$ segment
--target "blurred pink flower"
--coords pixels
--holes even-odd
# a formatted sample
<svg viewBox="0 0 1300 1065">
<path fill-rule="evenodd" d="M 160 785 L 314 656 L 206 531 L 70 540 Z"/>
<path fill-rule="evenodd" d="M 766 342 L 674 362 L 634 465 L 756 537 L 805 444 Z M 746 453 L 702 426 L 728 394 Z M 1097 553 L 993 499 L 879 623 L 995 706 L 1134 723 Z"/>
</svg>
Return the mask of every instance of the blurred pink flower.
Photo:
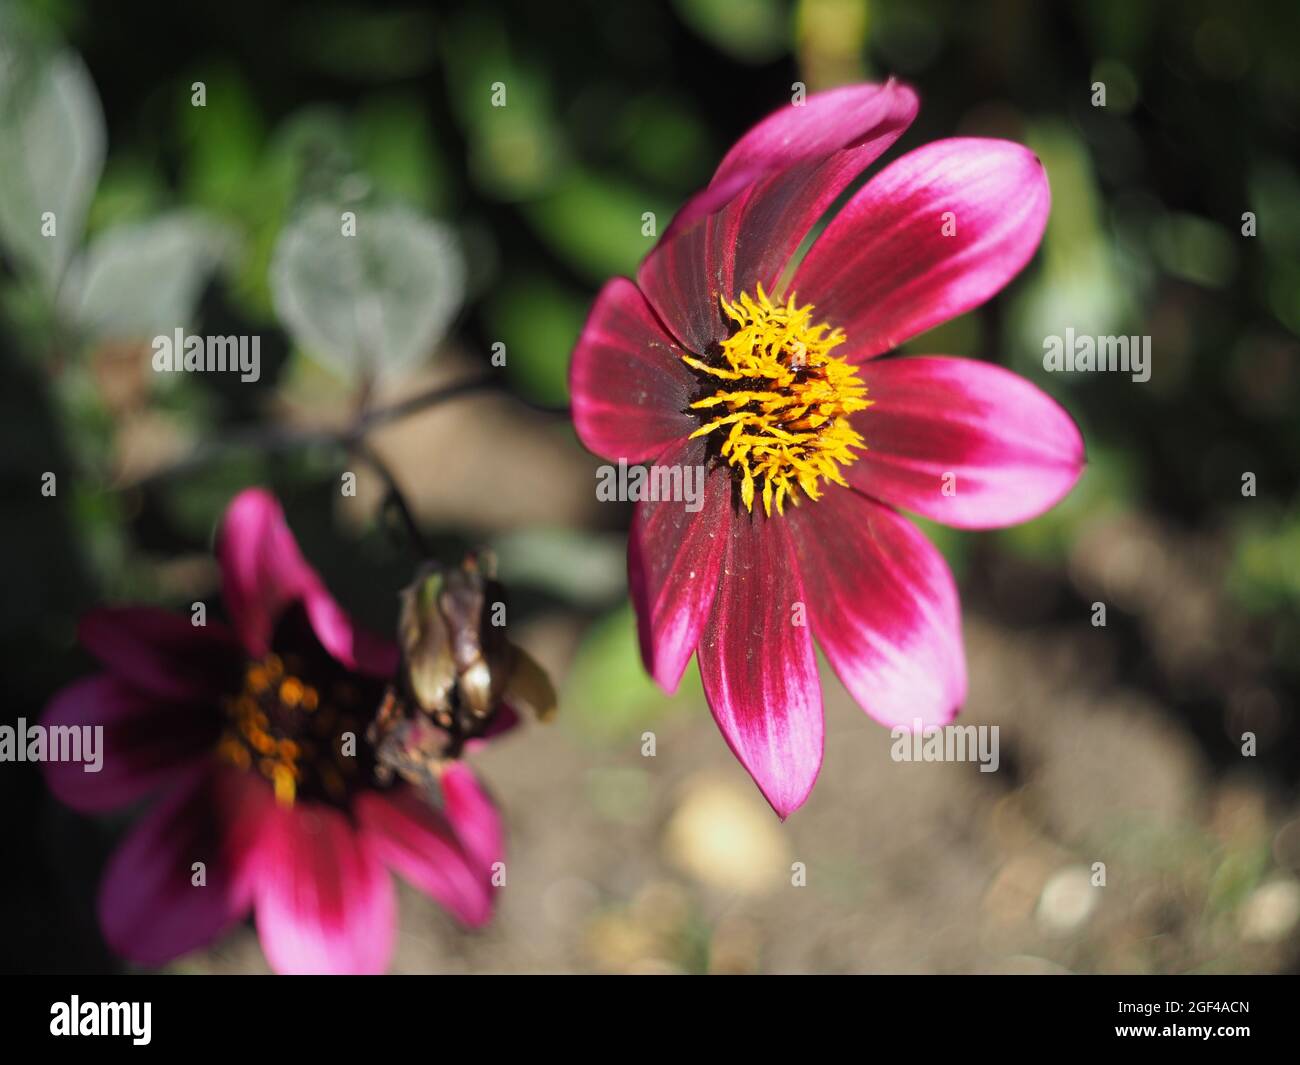
<svg viewBox="0 0 1300 1065">
<path fill-rule="evenodd" d="M 569 373 L 577 435 L 598 456 L 663 467 L 704 467 L 703 506 L 694 514 L 677 501 L 639 501 L 629 538 L 629 579 L 646 667 L 665 690 L 674 691 L 693 652 L 698 658 L 708 702 L 725 739 L 781 817 L 802 805 L 813 787 L 823 756 L 823 716 L 813 637 L 855 700 L 886 726 L 950 721 L 966 697 L 966 674 L 956 585 L 942 556 L 895 507 L 961 528 L 991 528 L 1025 521 L 1050 508 L 1071 490 L 1085 463 L 1082 436 L 1063 409 L 1028 381 L 998 366 L 943 356 L 877 357 L 995 295 L 1033 256 L 1045 227 L 1051 197 L 1043 167 L 1031 150 L 1007 141 L 963 138 L 932 142 L 896 160 L 856 191 L 796 264 L 795 252 L 841 193 L 910 125 L 919 104 L 911 88 L 894 82 L 830 89 L 765 117 L 729 150 L 707 188 L 688 202 L 631 281 L 617 277 L 602 289 L 577 344 Z"/>
<path fill-rule="evenodd" d="M 102 770 L 87 774 L 80 763 L 45 763 L 46 780 L 66 804 L 87 812 L 115 809 L 154 793 L 161 797 L 112 856 L 99 889 L 98 914 L 105 938 L 116 953 L 141 964 L 156 965 L 210 942 L 253 909 L 264 954 L 279 973 L 376 973 L 385 970 L 394 948 L 396 917 L 391 868 L 471 927 L 487 922 L 492 908 L 491 866 L 502 856 L 502 829 L 497 811 L 465 764 L 451 762 L 441 775 L 441 810 L 434 809 L 408 784 L 379 788 L 364 733 L 398 661 L 396 646 L 356 629 L 303 557 L 274 497 L 254 488 L 235 497 L 226 513 L 217 543 L 223 594 L 234 628 L 209 620 L 205 626 L 150 607 L 99 608 L 82 619 L 78 638 L 107 670 L 62 689 L 43 714 L 43 725 L 104 726 Z M 195 862 L 204 862 L 206 886 L 195 886 Z M 354 736 L 355 757 L 342 751 L 347 732 Z"/>
</svg>

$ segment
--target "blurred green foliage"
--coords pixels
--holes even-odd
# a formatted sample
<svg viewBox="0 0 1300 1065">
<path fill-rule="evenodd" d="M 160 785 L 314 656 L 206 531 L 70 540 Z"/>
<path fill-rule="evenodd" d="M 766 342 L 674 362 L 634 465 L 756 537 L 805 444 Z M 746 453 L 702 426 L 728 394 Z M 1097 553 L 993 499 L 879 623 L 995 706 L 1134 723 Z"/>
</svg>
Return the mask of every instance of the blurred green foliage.
<svg viewBox="0 0 1300 1065">
<path fill-rule="evenodd" d="M 635 617 L 629 604 L 606 616 L 591 627 L 575 660 L 561 694 L 566 719 L 577 734 L 598 742 L 622 741 L 639 734 L 644 727 L 667 712 L 686 709 L 701 702 L 698 670 L 693 661 L 676 695 L 666 698 L 646 673 L 638 649 Z"/>
</svg>

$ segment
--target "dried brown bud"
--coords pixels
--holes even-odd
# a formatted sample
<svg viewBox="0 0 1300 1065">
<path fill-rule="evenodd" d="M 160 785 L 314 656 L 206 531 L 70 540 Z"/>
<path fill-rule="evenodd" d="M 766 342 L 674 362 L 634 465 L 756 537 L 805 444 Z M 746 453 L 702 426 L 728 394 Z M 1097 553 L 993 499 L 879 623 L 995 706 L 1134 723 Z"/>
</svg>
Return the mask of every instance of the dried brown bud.
<svg viewBox="0 0 1300 1065">
<path fill-rule="evenodd" d="M 554 716 L 556 693 L 544 670 L 524 651 L 507 640 L 505 588 L 495 577 L 495 561 L 489 553 L 470 554 L 458 568 L 428 563 L 402 592 L 397 633 L 402 654 L 399 676 L 370 732 L 384 766 L 413 780 L 427 776 L 427 770 L 443 758 L 458 756 L 465 741 L 484 733 L 503 703 L 527 704 L 544 720 Z"/>
</svg>

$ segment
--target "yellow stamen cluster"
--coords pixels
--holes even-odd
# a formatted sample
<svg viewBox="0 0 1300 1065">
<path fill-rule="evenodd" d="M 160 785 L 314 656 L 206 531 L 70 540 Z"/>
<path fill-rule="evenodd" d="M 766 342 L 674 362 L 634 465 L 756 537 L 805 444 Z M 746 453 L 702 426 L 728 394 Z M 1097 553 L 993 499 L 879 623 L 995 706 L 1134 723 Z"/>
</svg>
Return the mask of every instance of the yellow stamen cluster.
<svg viewBox="0 0 1300 1065">
<path fill-rule="evenodd" d="M 345 776 L 357 773 L 356 758 L 343 753 L 339 739 L 344 731 L 359 735 L 358 721 L 334 704 L 340 701 L 346 704 L 355 694 L 336 684 L 335 701 L 323 706 L 319 690 L 287 671 L 281 657 L 271 654 L 245 668 L 243 691 L 222 701 L 229 721 L 218 745 L 218 756 L 239 768 L 258 771 L 270 782 L 279 803 L 292 806 L 305 780 L 319 784 L 327 795 L 341 802 L 347 795 Z"/>
<path fill-rule="evenodd" d="M 682 359 L 695 370 L 721 383 L 716 392 L 692 404 L 692 409 L 718 413 L 692 434 L 692 438 L 722 431 L 721 454 L 741 475 L 741 497 L 748 511 L 752 509 L 758 481 L 765 513 L 770 516 L 773 503 L 780 514 L 788 497 L 798 504 L 796 485 L 812 500 L 821 498 L 820 480 L 845 485 L 839 466 L 857 461 L 852 449 L 865 449 L 865 442 L 846 417 L 871 405 L 855 368 L 830 352 L 846 339 L 841 330 L 812 324 L 812 305 L 797 306 L 793 293 L 785 304 L 772 301 L 759 285 L 756 299 L 743 292 L 734 302 L 721 298 L 722 309 L 734 324 L 732 335 L 721 344 L 721 366 L 687 354 Z"/>
</svg>

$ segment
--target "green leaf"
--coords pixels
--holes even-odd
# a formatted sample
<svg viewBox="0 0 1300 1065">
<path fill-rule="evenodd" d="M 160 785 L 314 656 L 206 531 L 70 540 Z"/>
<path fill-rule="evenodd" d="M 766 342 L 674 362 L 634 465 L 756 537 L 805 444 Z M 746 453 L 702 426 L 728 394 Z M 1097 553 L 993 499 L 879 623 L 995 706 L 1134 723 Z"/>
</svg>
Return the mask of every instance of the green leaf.
<svg viewBox="0 0 1300 1065">
<path fill-rule="evenodd" d="M 671 219 L 671 206 L 660 197 L 651 195 L 633 185 L 593 173 L 578 171 L 551 195 L 524 207 L 523 211 L 534 227 L 553 248 L 593 283 L 600 283 L 614 274 L 631 275 Z M 654 233 L 646 233 L 647 213 L 654 214 Z"/>
<path fill-rule="evenodd" d="M 541 195 L 567 166 L 569 152 L 563 125 L 557 121 L 552 93 L 553 80 L 544 69 L 514 57 L 505 26 L 485 12 L 470 12 L 445 19 L 441 41 L 449 100 L 466 137 L 468 172 L 476 186 L 491 197 L 513 202 Z"/>
<path fill-rule="evenodd" d="M 530 397 L 542 403 L 561 404 L 568 402 L 567 373 L 570 355 L 580 332 L 588 309 L 588 300 L 542 276 L 527 277 L 508 283 L 493 294 L 486 309 L 494 337 L 507 344 L 506 370 L 513 384 Z"/>
<path fill-rule="evenodd" d="M 178 101 L 180 133 L 185 147 L 182 175 L 187 200 L 215 211 L 241 214 L 265 202 L 265 190 L 260 184 L 259 162 L 265 134 L 255 95 L 239 72 L 225 67 L 201 72 L 198 78 L 206 85 L 206 101 L 203 107 L 192 107 L 188 90 Z"/>
<path fill-rule="evenodd" d="M 665 713 L 698 705 L 702 698 L 697 669 L 690 667 L 677 694 L 671 697 L 665 695 L 646 674 L 639 654 L 635 617 L 630 606 L 624 606 L 595 624 L 589 629 L 577 654 L 560 698 L 560 718 L 580 733 L 596 741 L 614 741 L 661 724 Z"/>
<path fill-rule="evenodd" d="M 62 295 L 65 307 L 80 326 L 97 339 L 139 340 L 191 326 L 201 291 L 214 267 L 224 258 L 232 240 L 225 230 L 195 213 L 177 212 L 149 222 L 115 227 L 96 239 L 71 268 Z"/>
<path fill-rule="evenodd" d="M 0 182 L 0 241 L 41 283 L 51 296 L 80 243 L 89 207 L 104 162 L 105 126 L 99 99 L 88 72 L 75 52 L 58 52 L 31 66 L 9 54 L 0 54 Z M 43 235 L 43 224 L 52 219 L 53 235 Z"/>
<path fill-rule="evenodd" d="M 271 268 L 272 296 L 277 313 L 301 349 L 346 377 L 400 373 L 413 368 L 432 353 L 461 304 L 464 292 L 465 266 L 456 241 L 449 229 L 406 208 L 355 206 L 355 236 L 344 235 L 341 210 L 321 204 L 307 210 L 284 229 L 276 245 Z"/>
<path fill-rule="evenodd" d="M 781 0 L 676 0 L 674 5 L 682 20 L 695 32 L 719 49 L 737 60 L 755 65 L 768 62 L 783 54 L 787 48 L 789 16 Z"/>
<path fill-rule="evenodd" d="M 446 165 L 438 154 L 424 109 L 416 101 L 403 97 L 390 97 L 367 103 L 358 112 L 353 123 L 355 152 L 359 166 L 375 183 L 380 192 L 426 210 L 446 208 L 451 200 Z"/>
</svg>

